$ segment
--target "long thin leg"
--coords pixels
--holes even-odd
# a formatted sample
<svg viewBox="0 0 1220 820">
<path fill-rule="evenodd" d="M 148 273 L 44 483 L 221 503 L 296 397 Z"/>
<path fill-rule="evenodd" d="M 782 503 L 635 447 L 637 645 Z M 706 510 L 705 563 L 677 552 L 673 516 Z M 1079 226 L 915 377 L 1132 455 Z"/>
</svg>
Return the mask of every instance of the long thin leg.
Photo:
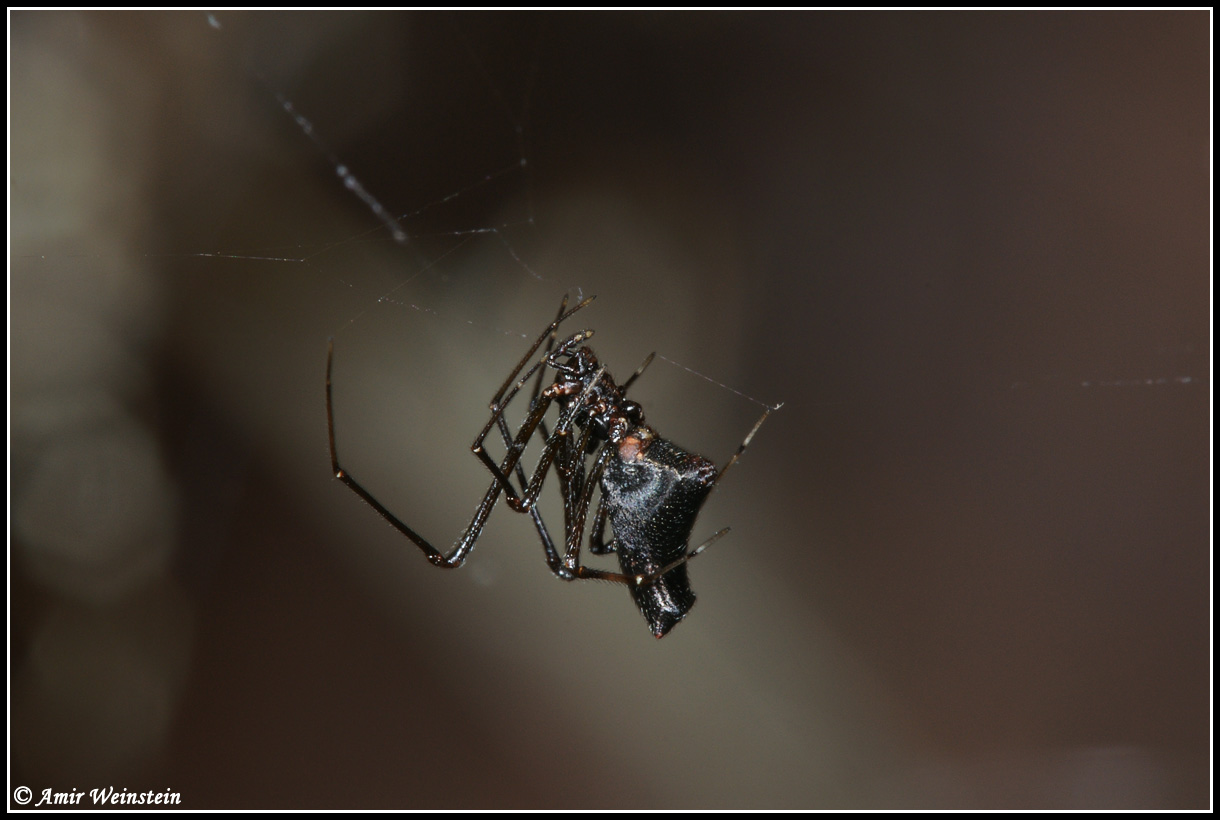
<svg viewBox="0 0 1220 820">
<path fill-rule="evenodd" d="M 503 483 L 499 478 L 492 482 L 469 524 L 447 557 L 393 514 L 356 481 L 339 463 L 335 442 L 332 381 L 333 359 L 333 338 L 328 343 L 328 357 L 326 381 L 328 436 L 333 474 L 396 529 L 418 546 L 433 565 L 446 568 L 455 568 L 461 565 L 474 546 L 503 489 Z M 543 401 L 519 432 L 517 440 L 528 440 L 538 422 L 551 402 L 549 398 Z M 518 463 L 521 450 L 514 442 L 499 470 L 502 475 L 511 474 Z M 567 419 L 561 419 L 565 435 L 575 413 L 571 413 Z"/>
<path fill-rule="evenodd" d="M 497 424 L 506 447 L 511 446 L 513 440 L 502 411 L 507 402 L 498 407 L 494 399 L 489 407 L 495 415 Z M 556 319 L 551 331 L 542 359 L 546 360 L 553 350 L 557 336 L 558 323 L 562 320 L 568 301 L 566 293 L 561 303 Z M 545 368 L 538 368 L 531 396 L 527 406 L 532 408 L 538 400 L 546 370 Z M 523 493 L 527 484 L 523 468 L 518 464 L 516 472 Z M 549 437 L 544 420 L 540 420 L 537 430 L 544 443 Z"/>
<path fill-rule="evenodd" d="M 614 553 L 616 549 L 613 539 L 608 543 L 605 542 L 605 530 L 607 522 L 607 510 L 604 503 L 604 498 L 600 498 L 591 531 L 589 548 L 591 553 L 597 555 L 602 555 Z"/>
<path fill-rule="evenodd" d="M 560 560 L 552 538 L 536 506 L 530 508 L 529 513 L 540 538 L 548 565 L 557 564 Z M 498 413 L 497 426 L 506 449 L 512 446 L 513 438 L 503 413 Z M 533 407 L 541 391 L 545 368 L 539 368 L 528 406 Z M 515 472 L 522 494 L 527 490 L 527 479 L 522 465 L 518 462 Z M 557 326 L 550 334 L 544 353 L 544 358 L 550 354 L 557 338 Z M 568 298 L 565 293 L 556 316 L 556 323 L 562 318 L 568 303 Z M 548 437 L 544 419 L 539 421 L 538 433 L 545 443 Z M 498 409 L 493 405 L 489 408 L 494 412 Z"/>
<path fill-rule="evenodd" d="M 493 482 L 461 539 L 457 543 L 450 558 L 445 556 L 425 539 L 400 520 L 379 502 L 340 466 L 335 443 L 332 386 L 333 352 L 333 338 L 328 343 L 328 356 L 326 386 L 328 436 L 333 474 L 401 533 L 421 548 L 430 562 L 439 567 L 453 568 L 461 565 L 471 546 L 481 532 L 482 526 L 499 496 L 499 482 Z"/>
<path fill-rule="evenodd" d="M 702 553 L 713 543 L 729 532 L 731 528 L 725 527 L 715 533 L 699 546 L 672 562 L 649 574 L 632 576 L 624 574 L 590 568 L 578 564 L 573 572 L 575 579 L 608 581 L 629 586 L 646 586 L 656 581 L 677 567 L 689 562 Z"/>
<path fill-rule="evenodd" d="M 773 407 L 769 407 L 758 420 L 743 441 L 735 453 L 717 475 L 713 487 L 720 482 L 728 471 L 738 460 L 743 454 L 754 436 L 771 413 L 780 408 L 782 404 Z"/>
<path fill-rule="evenodd" d="M 536 377 L 528 406 L 532 407 L 538 399 L 542 389 L 546 368 L 539 368 Z M 551 332 L 543 358 L 544 360 L 549 358 L 554 348 L 557 337 L 557 328 Z M 544 420 L 539 423 L 538 432 L 544 442 L 550 437 Z M 559 309 L 559 316 L 562 316 L 567 303 L 566 293 Z"/>
<path fill-rule="evenodd" d="M 565 506 L 565 525 L 566 547 L 564 563 L 569 570 L 578 574 L 581 568 L 579 555 L 589 508 L 591 504 L 594 490 L 599 484 L 606 465 L 609 459 L 617 456 L 617 447 L 609 442 L 602 446 L 594 463 L 581 487 L 572 489 L 580 491 L 578 497 L 575 491 L 571 494 L 574 504 Z M 577 456 L 583 460 L 583 452 Z M 574 507 L 569 512 L 568 506 Z"/>
<path fill-rule="evenodd" d="M 483 444 L 492 427 L 501 423 L 503 410 L 535 371 L 541 372 L 550 352 L 537 362 L 526 373 L 510 390 L 510 385 L 548 337 L 553 341 L 555 332 L 562 322 L 591 302 L 596 297 L 590 296 L 565 313 L 562 309 L 568 300 L 565 294 L 559 316 L 538 338 L 493 397 L 490 405 L 492 415 L 471 446 L 471 450 L 501 484 L 517 510 L 520 498 L 508 478 L 485 451 Z M 592 331 L 584 331 L 565 342 L 565 346 L 576 344 L 592 336 Z M 514 446 L 523 449 L 527 441 L 514 441 Z"/>
<path fill-rule="evenodd" d="M 650 353 L 636 370 L 620 387 L 620 389 L 624 395 L 630 386 L 635 382 L 638 377 L 642 375 L 652 362 L 656 355 L 655 351 Z"/>
<path fill-rule="evenodd" d="M 544 552 L 548 558 L 548 564 L 551 564 L 551 555 L 558 561 L 558 554 L 553 541 L 537 507 L 533 506 L 528 511 L 537 531 L 543 546 Z M 501 416 L 499 428 L 506 447 L 512 446 L 512 437 L 508 429 L 507 424 Z M 518 462 L 515 470 L 515 474 L 521 487 L 523 493 L 527 486 L 527 480 L 522 465 Z"/>
</svg>

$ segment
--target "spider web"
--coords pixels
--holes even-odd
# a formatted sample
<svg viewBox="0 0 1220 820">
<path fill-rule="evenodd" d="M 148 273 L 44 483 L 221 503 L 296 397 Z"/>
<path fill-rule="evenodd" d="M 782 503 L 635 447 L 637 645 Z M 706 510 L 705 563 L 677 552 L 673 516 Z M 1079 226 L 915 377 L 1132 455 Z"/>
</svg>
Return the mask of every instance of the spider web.
<svg viewBox="0 0 1220 820">
<path fill-rule="evenodd" d="M 538 18 L 497 15 L 68 14 L 16 14 L 11 254 L 14 349 L 12 391 L 17 558 L 25 573 L 66 596 L 108 603 L 167 576 L 172 561 L 183 560 L 190 583 L 205 583 L 257 461 L 274 466 L 275 482 L 300 504 L 327 510 L 338 551 L 384 589 L 389 606 L 402 599 L 398 565 L 426 586 L 439 580 L 415 550 L 327 476 L 323 380 L 327 338 L 335 339 L 336 435 L 345 466 L 400 516 L 446 550 L 468 521 L 490 479 L 468 450 L 493 391 L 567 296 L 600 296 L 567 331 L 594 326 L 596 351 L 621 380 L 655 349 L 663 356 L 633 392 L 663 434 L 724 464 L 761 410 L 747 387 L 729 387 L 741 363 L 735 289 L 700 290 L 700 266 L 657 220 L 673 203 L 645 207 L 644 166 L 556 162 L 578 139 L 533 124 L 559 101 L 535 99 L 535 79 L 546 70 L 547 35 Z M 481 582 L 514 591 L 518 579 L 551 587 L 530 520 L 499 509 L 457 587 Z M 601 590 L 606 610 L 643 629 L 623 590 Z M 166 403 L 176 424 L 173 454 L 159 448 L 156 421 Z M 553 538 L 562 539 L 562 512 L 549 485 L 542 504 Z M 133 749 L 164 728 L 132 720 Z M 50 748 L 67 746 L 41 725 L 22 734 L 46 736 Z M 696 530 L 695 543 L 725 524 L 723 517 Z M 539 175 L 533 139 L 548 139 Z M 183 646 L 190 627 L 165 618 Z M 515 427 L 525 408 L 520 399 L 508 414 Z M 44 549 L 52 541 L 73 554 Z"/>
<path fill-rule="evenodd" d="M 333 29 L 314 22 L 217 14 L 204 17 L 229 95 L 215 95 L 215 108 L 193 112 L 202 127 L 242 133 L 229 147 L 233 163 L 261 160 L 270 174 L 235 218 L 207 225 L 184 221 L 191 233 L 172 237 L 172 252 L 156 255 L 195 279 L 208 296 L 234 276 L 247 287 L 262 276 L 284 281 L 306 309 L 322 312 L 315 338 L 334 337 L 336 434 L 344 464 L 380 497 L 403 500 L 390 505 L 443 549 L 462 530 L 488 479 L 467 449 L 486 419 L 490 396 L 567 295 L 573 303 L 592 293 L 600 297 L 565 329 L 597 328 L 593 345 L 613 373 L 624 379 L 652 350 L 661 354 L 635 393 L 663 433 L 723 464 L 765 404 L 710 374 L 740 361 L 732 352 L 732 315 L 721 309 L 714 327 L 700 321 L 691 294 L 694 284 L 672 274 L 684 251 L 635 214 L 636 205 L 595 166 L 592 178 L 569 182 L 544 169 L 544 209 L 540 218 L 532 145 L 535 113 L 548 110 L 534 98 L 548 48 L 542 18 L 418 15 L 350 19 Z M 562 511 L 550 490 L 541 504 L 556 539 L 562 535 Z M 422 478 L 426 488 L 440 487 L 447 503 L 418 512 Z M 524 396 L 506 414 L 514 429 L 525 413 Z M 528 526 L 512 539 L 533 544 Z M 198 187 L 175 181 L 173 195 Z"/>
</svg>

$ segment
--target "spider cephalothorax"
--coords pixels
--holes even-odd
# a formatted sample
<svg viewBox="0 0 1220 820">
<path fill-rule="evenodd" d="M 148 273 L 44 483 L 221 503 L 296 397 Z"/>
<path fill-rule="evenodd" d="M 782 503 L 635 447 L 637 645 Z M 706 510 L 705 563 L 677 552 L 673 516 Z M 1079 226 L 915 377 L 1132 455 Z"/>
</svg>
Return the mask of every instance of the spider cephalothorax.
<svg viewBox="0 0 1220 820">
<path fill-rule="evenodd" d="M 569 339 L 559 350 L 547 357 L 547 365 L 555 369 L 559 378 L 541 394 L 555 397 L 565 411 L 570 411 L 574 404 L 580 404 L 574 415 L 574 424 L 581 428 L 590 427 L 595 442 L 610 441 L 616 444 L 633 429 L 642 425 L 644 420 L 643 409 L 638 403 L 625 398 L 625 390 L 617 385 L 609 373 L 599 363 L 596 355 L 590 347 L 582 346 L 570 352 L 568 346 L 592 336 L 592 331 L 582 331 Z"/>
</svg>

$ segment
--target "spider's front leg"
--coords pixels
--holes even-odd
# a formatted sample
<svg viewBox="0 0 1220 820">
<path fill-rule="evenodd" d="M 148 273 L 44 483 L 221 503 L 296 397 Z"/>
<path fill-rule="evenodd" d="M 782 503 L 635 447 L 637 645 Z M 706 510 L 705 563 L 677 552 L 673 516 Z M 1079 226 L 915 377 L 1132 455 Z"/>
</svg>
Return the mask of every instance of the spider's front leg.
<svg viewBox="0 0 1220 820">
<path fill-rule="evenodd" d="M 328 357 L 326 375 L 326 399 L 328 438 L 332 474 L 380 515 L 399 532 L 417 545 L 433 565 L 445 568 L 455 568 L 462 565 L 480 535 L 485 524 L 503 489 L 498 482 L 493 482 L 480 503 L 470 523 L 447 556 L 402 521 L 383 505 L 340 465 L 335 439 L 332 378 L 333 362 L 333 338 L 328 344 Z M 506 469 L 513 469 L 506 459 Z"/>
<path fill-rule="evenodd" d="M 607 509 L 603 497 L 599 501 L 590 535 L 589 549 L 592 554 L 603 555 L 614 553 L 617 546 L 612 538 L 607 544 L 605 540 L 605 531 L 607 523 Z"/>
</svg>

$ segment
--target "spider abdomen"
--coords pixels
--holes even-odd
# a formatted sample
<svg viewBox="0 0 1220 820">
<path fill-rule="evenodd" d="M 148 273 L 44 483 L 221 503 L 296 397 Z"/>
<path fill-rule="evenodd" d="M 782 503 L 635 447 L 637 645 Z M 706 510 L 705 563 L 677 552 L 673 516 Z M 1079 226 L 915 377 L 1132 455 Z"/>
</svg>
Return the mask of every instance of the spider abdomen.
<svg viewBox="0 0 1220 820">
<path fill-rule="evenodd" d="M 619 458 L 610 458 L 601 478 L 603 500 L 614 536 L 614 543 L 624 575 L 639 576 L 654 574 L 685 555 L 693 526 L 700 509 L 716 480 L 717 472 L 714 462 L 685 451 L 646 428 L 640 428 L 637 434 L 629 438 L 629 446 L 619 446 Z M 633 599 L 657 637 L 665 635 L 693 606 L 695 599 L 684 562 L 652 583 L 631 588 Z"/>
</svg>

